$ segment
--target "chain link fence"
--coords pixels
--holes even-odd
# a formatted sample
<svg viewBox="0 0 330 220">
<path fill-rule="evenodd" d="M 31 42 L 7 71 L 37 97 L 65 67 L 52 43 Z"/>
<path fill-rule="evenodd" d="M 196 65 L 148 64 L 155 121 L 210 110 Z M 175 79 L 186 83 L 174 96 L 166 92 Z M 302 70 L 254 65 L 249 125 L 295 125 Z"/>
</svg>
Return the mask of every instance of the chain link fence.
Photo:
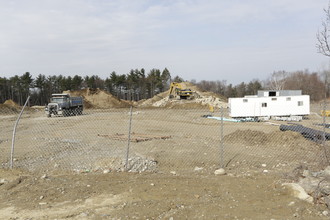
<svg viewBox="0 0 330 220">
<path fill-rule="evenodd" d="M 66 117 L 59 116 L 47 118 L 42 107 L 29 108 L 25 109 L 17 128 L 13 158 L 13 164 L 14 168 L 37 172 L 116 172 L 120 171 L 137 172 L 170 172 L 174 174 L 211 173 L 221 167 L 236 173 L 264 172 L 283 171 L 303 164 L 316 167 L 327 165 L 328 144 L 326 133 L 330 132 L 327 123 L 327 117 L 321 117 L 321 111 L 325 108 L 320 104 L 311 104 L 311 114 L 300 121 L 291 121 L 289 117 L 284 120 L 248 121 L 236 121 L 231 119 L 227 108 L 217 108 L 214 112 L 210 112 L 208 107 L 204 106 L 193 108 L 148 108 L 86 109 L 82 115 Z M 13 129 L 21 108 L 0 105 L 0 162 L 2 168 L 9 168 Z M 293 129 L 286 131 L 281 130 L 281 125 L 293 127 L 298 125 L 304 128 L 313 129 L 311 133 Z"/>
</svg>

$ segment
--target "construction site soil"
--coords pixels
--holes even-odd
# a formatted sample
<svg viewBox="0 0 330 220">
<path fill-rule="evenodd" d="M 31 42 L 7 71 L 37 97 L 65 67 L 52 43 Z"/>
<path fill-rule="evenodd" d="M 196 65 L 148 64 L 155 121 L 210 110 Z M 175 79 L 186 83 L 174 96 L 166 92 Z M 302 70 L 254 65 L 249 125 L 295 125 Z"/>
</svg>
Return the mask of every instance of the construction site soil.
<svg viewBox="0 0 330 220">
<path fill-rule="evenodd" d="M 295 171 L 302 166 L 314 170 L 321 169 L 319 161 L 323 151 L 321 145 L 309 140 L 297 133 L 289 131 L 285 132 L 279 131 L 278 126 L 287 122 L 250 122 L 242 123 L 224 122 L 223 142 L 220 141 L 220 121 L 209 119 L 201 116 L 208 114 L 219 116 L 219 107 L 226 107 L 227 103 L 223 98 L 194 89 L 196 97 L 192 100 L 178 100 L 168 99 L 166 92 L 150 99 L 134 103 L 132 129 L 133 134 L 130 146 L 129 171 L 125 171 L 124 167 L 127 137 L 121 138 L 127 131 L 129 120 L 129 108 L 132 103 L 120 100 L 101 90 L 69 92 L 73 95 L 83 96 L 87 109 L 82 116 L 47 118 L 41 108 L 29 108 L 22 116 L 16 139 L 14 169 L 9 169 L 9 160 L 12 129 L 17 117 L 20 107 L 7 103 L 0 105 L 1 134 L 0 139 L 1 162 L 3 167 L 0 171 L 0 219 L 202 219 L 328 219 L 328 209 L 325 204 L 307 202 L 295 197 L 293 192 L 283 183 L 294 182 L 301 176 Z M 308 120 L 298 123 L 313 125 L 321 120 L 317 114 L 311 115 Z M 215 171 L 220 168 L 221 162 L 226 172 L 216 176 Z M 139 159 L 143 159 L 144 168 L 133 166 Z M 224 159 L 221 161 L 221 142 L 224 147 Z M 209 112 L 209 104 L 217 108 L 216 112 Z"/>
</svg>

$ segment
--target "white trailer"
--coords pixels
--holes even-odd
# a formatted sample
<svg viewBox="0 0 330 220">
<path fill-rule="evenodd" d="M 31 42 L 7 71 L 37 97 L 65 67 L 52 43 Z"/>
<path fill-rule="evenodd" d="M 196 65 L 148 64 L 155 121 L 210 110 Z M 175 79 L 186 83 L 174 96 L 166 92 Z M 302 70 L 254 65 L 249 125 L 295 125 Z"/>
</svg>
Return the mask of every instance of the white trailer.
<svg viewBox="0 0 330 220">
<path fill-rule="evenodd" d="M 304 116 L 310 114 L 310 95 L 301 95 L 301 90 L 281 90 L 279 91 L 258 91 L 258 95 L 254 96 L 247 96 L 239 98 L 229 98 L 228 102 L 229 110 L 229 115 L 234 118 L 256 118 L 260 117 L 289 116 Z"/>
</svg>

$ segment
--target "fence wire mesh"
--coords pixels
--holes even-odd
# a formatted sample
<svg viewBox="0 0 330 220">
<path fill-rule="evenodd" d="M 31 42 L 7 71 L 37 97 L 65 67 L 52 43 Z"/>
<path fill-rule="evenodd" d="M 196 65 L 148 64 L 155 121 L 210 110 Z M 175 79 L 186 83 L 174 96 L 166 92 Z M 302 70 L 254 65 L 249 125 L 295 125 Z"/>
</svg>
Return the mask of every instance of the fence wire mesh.
<svg viewBox="0 0 330 220">
<path fill-rule="evenodd" d="M 266 172 L 273 170 L 280 171 L 303 164 L 310 166 L 321 166 L 327 164 L 328 145 L 324 138 L 324 133 L 330 132 L 326 123 L 327 119 L 320 114 L 324 107 L 320 104 L 312 104 L 311 113 L 301 121 L 280 121 L 271 119 L 266 121 L 252 122 L 238 122 L 230 120 L 228 108 L 216 109 L 211 113 L 207 107 L 190 109 L 178 108 L 174 109 L 158 108 L 133 108 L 131 116 L 131 126 L 129 130 L 130 120 L 130 108 L 108 109 L 86 109 L 82 115 L 66 117 L 59 116 L 47 118 L 42 107 L 25 109 L 17 129 L 14 156 L 14 168 L 24 169 L 33 172 L 59 172 L 63 171 L 84 172 L 107 172 L 124 171 L 126 167 L 129 172 L 168 172 L 184 174 L 199 173 L 210 173 L 222 166 L 232 172 L 243 172 L 247 175 L 251 172 L 257 171 Z M 13 127 L 19 113 L 19 108 L 1 106 L 0 111 L 0 149 L 1 153 L 0 160 L 2 168 L 8 168 L 10 163 L 10 150 Z M 281 131 L 281 125 L 292 126 L 303 126 L 310 129 L 314 129 L 310 135 L 297 131 Z M 126 164 L 128 145 L 129 143 L 129 156 Z"/>
</svg>

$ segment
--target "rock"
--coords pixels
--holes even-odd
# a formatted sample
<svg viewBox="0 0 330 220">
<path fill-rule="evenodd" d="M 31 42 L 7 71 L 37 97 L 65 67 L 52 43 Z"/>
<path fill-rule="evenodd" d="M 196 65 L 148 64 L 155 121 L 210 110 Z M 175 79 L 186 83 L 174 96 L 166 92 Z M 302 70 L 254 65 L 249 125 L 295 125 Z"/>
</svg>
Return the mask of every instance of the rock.
<svg viewBox="0 0 330 220">
<path fill-rule="evenodd" d="M 103 170 L 104 175 L 105 174 L 110 173 L 110 170 L 108 169 L 104 169 L 106 170 Z"/>
<path fill-rule="evenodd" d="M 174 171 L 169 172 L 174 175 L 176 175 L 176 172 Z"/>
<path fill-rule="evenodd" d="M 47 178 L 47 174 L 45 174 L 41 176 L 41 179 L 46 179 Z"/>
<path fill-rule="evenodd" d="M 330 195 L 325 197 L 324 196 L 324 201 L 327 207 L 330 207 Z"/>
<path fill-rule="evenodd" d="M 267 170 L 263 170 L 263 173 L 268 173 L 270 171 Z"/>
<path fill-rule="evenodd" d="M 2 185 L 8 182 L 8 181 L 4 179 L 0 179 L 0 185 Z"/>
<path fill-rule="evenodd" d="M 311 175 L 310 174 L 309 170 L 304 170 L 302 174 L 303 177 L 307 177 Z"/>
<path fill-rule="evenodd" d="M 325 216 L 328 216 L 329 212 L 325 210 L 326 211 L 324 211 L 321 213 Z"/>
<path fill-rule="evenodd" d="M 216 175 L 225 175 L 226 173 L 224 169 L 222 168 L 215 170 L 214 173 Z"/>
<path fill-rule="evenodd" d="M 289 203 L 288 206 L 292 206 L 296 203 L 293 201 Z"/>
<path fill-rule="evenodd" d="M 330 177 L 330 166 L 327 166 L 324 170 L 324 176 L 326 177 Z"/>
<path fill-rule="evenodd" d="M 313 197 L 307 194 L 303 187 L 296 183 L 285 183 L 281 185 L 288 187 L 290 193 L 295 197 L 304 201 L 311 203 L 313 203 Z"/>
<path fill-rule="evenodd" d="M 264 167 L 268 166 L 265 164 L 260 165 L 263 167 Z"/>
<path fill-rule="evenodd" d="M 204 169 L 201 167 L 196 167 L 195 166 L 194 171 L 200 171 Z"/>
<path fill-rule="evenodd" d="M 316 191 L 319 186 L 320 180 L 316 178 L 312 177 L 308 177 L 304 178 L 300 178 L 298 184 L 309 194 L 311 194 Z"/>
<path fill-rule="evenodd" d="M 88 215 L 89 214 L 82 212 L 84 213 L 80 213 L 79 216 L 82 217 L 87 217 Z"/>
<path fill-rule="evenodd" d="M 330 181 L 323 181 L 320 185 L 320 190 L 323 195 L 330 195 Z"/>
</svg>

